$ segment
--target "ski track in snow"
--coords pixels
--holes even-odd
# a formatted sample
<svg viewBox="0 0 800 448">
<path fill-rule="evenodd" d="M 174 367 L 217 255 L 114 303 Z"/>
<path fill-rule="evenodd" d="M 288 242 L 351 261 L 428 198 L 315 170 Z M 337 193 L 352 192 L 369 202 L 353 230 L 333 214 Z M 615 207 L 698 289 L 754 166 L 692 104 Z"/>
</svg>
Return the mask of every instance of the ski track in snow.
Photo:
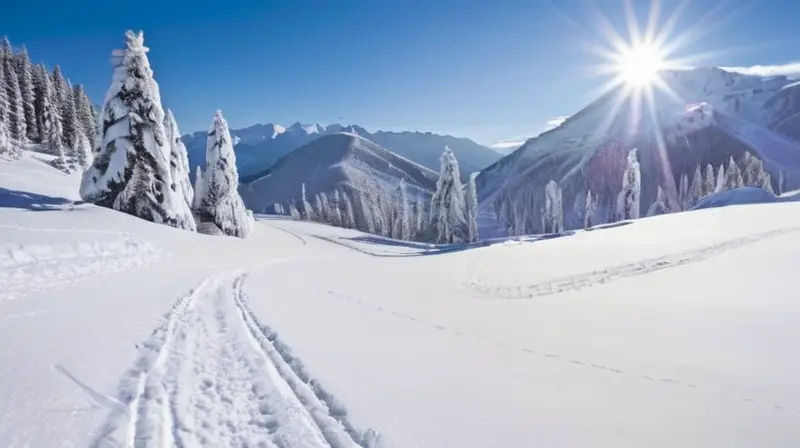
<svg viewBox="0 0 800 448">
<path fill-rule="evenodd" d="M 64 244 L 28 244 L 4 243 L 0 244 L 0 301 L 19 298 L 36 291 L 49 289 L 76 282 L 102 274 L 106 274 L 138 268 L 162 259 L 163 253 L 151 243 L 126 236 L 117 235 L 117 238 L 109 241 L 89 241 Z"/>
<path fill-rule="evenodd" d="M 576 291 L 621 279 L 650 273 L 706 260 L 728 251 L 740 248 L 760 241 L 800 230 L 800 226 L 793 226 L 774 230 L 741 238 L 734 239 L 708 246 L 679 253 L 619 265 L 607 268 L 549 280 L 526 286 L 507 286 L 486 284 L 473 277 L 467 285 L 471 289 L 495 299 L 522 300 L 540 297 L 572 291 Z"/>
<path fill-rule="evenodd" d="M 566 355 L 549 351 L 538 350 L 527 347 L 510 344 L 500 340 L 492 339 L 481 334 L 473 334 L 436 323 L 430 322 L 409 314 L 387 309 L 381 306 L 372 306 L 358 299 L 329 290 L 327 294 L 336 299 L 350 303 L 372 312 L 386 314 L 399 319 L 456 337 L 467 337 L 479 342 L 490 344 L 500 348 L 519 352 L 545 360 L 573 366 L 577 368 L 588 369 L 600 373 L 609 373 L 626 377 L 635 380 L 645 381 L 653 384 L 686 388 L 702 393 L 708 393 L 740 402 L 746 404 L 759 405 L 775 411 L 788 412 L 800 417 L 800 412 L 793 411 L 780 404 L 769 403 L 765 400 L 758 400 L 752 397 L 740 395 L 726 391 L 715 390 L 711 387 L 698 385 L 693 383 L 676 379 L 666 375 L 644 374 L 628 371 L 604 364 L 577 359 Z"/>
<path fill-rule="evenodd" d="M 141 357 L 120 383 L 119 401 L 126 405 L 122 411 L 114 410 L 93 447 L 196 447 L 200 446 L 301 448 L 321 447 L 340 448 L 377 447 L 380 439 L 375 431 L 360 434 L 347 422 L 345 409 L 314 381 L 309 379 L 301 364 L 274 333 L 259 324 L 248 308 L 242 286 L 246 274 L 240 271 L 208 278 L 193 292 L 176 303 L 166 320 L 143 346 Z"/>
<path fill-rule="evenodd" d="M 261 223 L 264 225 L 273 229 L 284 232 L 284 233 L 288 234 L 298 240 L 304 245 L 307 245 L 307 242 L 305 238 L 299 234 L 291 230 L 278 226 L 272 224 L 261 220 L 257 220 L 255 221 Z"/>
</svg>

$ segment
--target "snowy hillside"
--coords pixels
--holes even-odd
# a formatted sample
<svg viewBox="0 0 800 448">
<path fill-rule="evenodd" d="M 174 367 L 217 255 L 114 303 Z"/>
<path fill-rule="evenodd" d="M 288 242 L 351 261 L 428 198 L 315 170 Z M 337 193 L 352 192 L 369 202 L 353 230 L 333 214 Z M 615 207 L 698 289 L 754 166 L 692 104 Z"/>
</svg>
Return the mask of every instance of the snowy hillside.
<svg viewBox="0 0 800 448">
<path fill-rule="evenodd" d="M 247 206 L 256 211 L 270 210 L 275 203 L 287 205 L 292 201 L 300 202 L 302 184 L 305 183 L 307 197 L 311 198 L 319 192 L 330 192 L 343 187 L 350 190 L 359 190 L 366 181 L 377 181 L 379 186 L 389 191 L 396 189 L 401 178 L 406 180 L 409 191 L 412 195 L 429 196 L 435 188 L 437 173 L 393 153 L 358 135 L 349 133 L 338 133 L 321 137 L 293 151 L 280 159 L 268 170 L 257 178 L 241 185 L 240 192 Z"/>
<path fill-rule="evenodd" d="M 75 202 L 79 179 L 48 166 L 46 156 L 27 153 L 21 161 L 0 161 L 0 446 L 130 446 L 399 447 L 528 448 L 532 446 L 650 447 L 800 446 L 800 362 L 795 352 L 800 340 L 800 309 L 794 279 L 800 242 L 800 204 L 793 202 L 720 208 L 662 216 L 550 238 L 531 237 L 461 247 L 399 242 L 317 224 L 261 217 L 249 239 L 207 236 L 152 223 L 105 208 Z"/>
<path fill-rule="evenodd" d="M 499 160 L 501 156 L 495 152 L 466 138 L 459 138 L 429 133 L 411 132 L 395 132 L 379 131 L 372 133 L 359 126 L 343 126 L 339 124 L 324 126 L 318 124 L 306 125 L 296 123 L 286 128 L 277 124 L 255 125 L 245 128 L 231 131 L 236 143 L 235 147 L 238 167 L 243 182 L 251 180 L 269 168 L 279 159 L 290 152 L 320 137 L 341 132 L 355 133 L 395 153 L 433 170 L 439 170 L 439 157 L 445 145 L 449 146 L 458 157 L 461 171 L 466 176 Z M 182 137 L 188 149 L 192 173 L 201 162 L 205 149 L 205 133 L 199 132 Z"/>
<path fill-rule="evenodd" d="M 764 162 L 765 169 L 771 174 L 773 189 L 777 191 L 800 184 L 800 135 L 795 132 L 799 128 L 800 104 L 797 100 L 800 85 L 782 77 L 763 77 L 731 73 L 715 68 L 700 68 L 692 70 L 663 72 L 661 77 L 676 95 L 669 95 L 659 91 L 654 98 L 658 127 L 654 129 L 646 101 L 638 111 L 634 103 L 623 98 L 620 90 L 610 92 L 568 119 L 560 126 L 526 142 L 521 148 L 481 172 L 477 183 L 483 211 L 489 214 L 499 201 L 517 198 L 523 193 L 531 196 L 533 216 L 544 204 L 543 186 L 551 180 L 558 182 L 564 193 L 565 223 L 579 222 L 573 211 L 590 190 L 598 198 L 598 208 L 612 209 L 621 187 L 621 177 L 628 151 L 638 148 L 642 173 L 641 207 L 645 209 L 655 201 L 659 185 L 670 195 L 677 196 L 681 177 L 685 175 L 690 179 L 696 168 L 712 165 L 715 169 L 732 157 L 739 162 L 747 151 Z M 663 144 L 664 154 L 658 149 Z M 531 221 L 539 222 L 535 215 Z"/>
</svg>

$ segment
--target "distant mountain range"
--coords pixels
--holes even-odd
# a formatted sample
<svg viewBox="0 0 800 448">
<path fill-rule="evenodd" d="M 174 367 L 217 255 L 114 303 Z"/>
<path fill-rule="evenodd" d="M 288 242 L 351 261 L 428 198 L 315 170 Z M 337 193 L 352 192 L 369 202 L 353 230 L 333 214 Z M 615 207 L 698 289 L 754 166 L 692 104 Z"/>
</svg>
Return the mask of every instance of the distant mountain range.
<svg viewBox="0 0 800 448">
<path fill-rule="evenodd" d="M 634 148 L 638 149 L 642 175 L 641 207 L 645 209 L 654 201 L 659 184 L 669 194 L 673 194 L 682 175 L 690 176 L 696 167 L 710 164 L 715 168 L 732 157 L 739 161 L 746 150 L 762 160 L 766 170 L 770 172 L 774 190 L 800 185 L 800 83 L 782 76 L 764 77 L 740 74 L 708 67 L 689 70 L 664 71 L 661 76 L 673 93 L 669 95 L 657 89 L 653 99 L 652 116 L 646 99 L 638 110 L 634 102 L 623 101 L 625 85 L 609 92 L 553 129 L 529 140 L 517 150 L 483 170 L 476 180 L 483 214 L 489 214 L 500 201 L 523 201 L 530 210 L 528 233 L 536 231 L 544 201 L 544 185 L 551 180 L 558 182 L 563 191 L 564 216 L 568 227 L 575 227 L 580 214 L 580 204 L 589 190 L 599 197 L 599 208 L 611 209 L 620 190 L 627 152 Z"/>
<path fill-rule="evenodd" d="M 429 196 L 435 188 L 438 173 L 394 153 L 356 134 L 344 132 L 322 136 L 286 154 L 258 177 L 243 180 L 240 185 L 240 193 L 247 207 L 257 212 L 269 211 L 276 202 L 286 207 L 292 202 L 300 203 L 303 183 L 306 188 L 306 196 L 310 201 L 319 192 L 331 193 L 336 190 L 354 192 L 368 188 L 381 188 L 387 191 L 395 191 L 401 179 L 405 179 L 409 196 Z"/>
<path fill-rule="evenodd" d="M 449 146 L 457 156 L 463 178 L 468 177 L 470 173 L 486 167 L 500 159 L 503 155 L 469 139 L 435 134 L 428 132 L 395 132 L 379 131 L 372 133 L 359 126 L 345 126 L 338 124 L 323 126 L 318 124 L 306 125 L 296 123 L 286 128 L 276 124 L 259 124 L 231 131 L 234 141 L 238 170 L 243 182 L 258 176 L 273 165 L 277 160 L 295 149 L 323 136 L 344 132 L 360 135 L 378 145 L 434 171 L 439 171 L 439 159 L 445 145 Z M 206 133 L 201 131 L 182 137 L 188 151 L 191 172 L 194 173 L 196 166 L 202 163 L 205 157 Z"/>
</svg>

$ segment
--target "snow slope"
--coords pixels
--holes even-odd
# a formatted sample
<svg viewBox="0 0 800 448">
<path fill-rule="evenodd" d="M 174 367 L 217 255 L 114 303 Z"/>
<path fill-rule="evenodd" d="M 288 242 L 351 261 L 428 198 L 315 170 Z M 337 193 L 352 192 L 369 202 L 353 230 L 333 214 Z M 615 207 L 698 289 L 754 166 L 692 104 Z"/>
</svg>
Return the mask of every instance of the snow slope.
<svg viewBox="0 0 800 448">
<path fill-rule="evenodd" d="M 626 100 L 624 86 L 609 92 L 566 120 L 558 127 L 529 140 L 519 149 L 483 170 L 476 180 L 483 212 L 489 215 L 495 201 L 523 196 L 533 187 L 532 222 L 539 222 L 538 211 L 544 204 L 543 186 L 551 180 L 558 182 L 564 192 L 565 220 L 569 228 L 583 221 L 572 214 L 572 204 L 586 196 L 588 190 L 598 197 L 600 209 L 611 209 L 619 191 L 627 153 L 633 148 L 638 149 L 642 171 L 642 208 L 646 209 L 656 199 L 658 184 L 669 195 L 673 194 L 682 175 L 687 174 L 690 179 L 696 167 L 711 164 L 716 168 L 731 157 L 740 160 L 746 150 L 761 159 L 772 176 L 774 190 L 778 190 L 779 172 L 783 173 L 789 189 L 800 185 L 800 136 L 796 132 L 800 110 L 798 98 L 800 88 L 784 77 L 764 77 L 734 73 L 711 67 L 662 72 L 663 81 L 675 94 L 669 95 L 657 90 L 652 103 L 659 125 L 654 124 L 645 102 L 639 109 L 634 101 Z"/>
<path fill-rule="evenodd" d="M 300 203 L 302 184 L 306 184 L 307 199 L 312 200 L 315 194 L 322 192 L 330 193 L 344 187 L 358 191 L 361 178 L 375 179 L 381 187 L 393 193 L 401 179 L 405 178 L 411 195 L 429 196 L 435 188 L 438 174 L 420 165 L 402 157 L 358 135 L 344 132 L 321 137 L 283 157 L 257 179 L 241 184 L 239 191 L 247 206 L 256 211 L 270 210 L 275 203 L 282 203 L 286 209 L 292 200 Z"/>
<path fill-rule="evenodd" d="M 797 446 L 800 442 L 800 361 L 794 351 L 800 340 L 800 308 L 793 279 L 800 242 L 800 204 L 790 202 L 709 209 L 627 222 L 561 235 L 448 247 L 399 242 L 317 224 L 261 216 L 250 239 L 205 236 L 156 225 L 105 209 L 73 203 L 77 181 L 28 156 L 19 162 L 0 162 L 0 241 L 14 246 L 51 245 L 52 253 L 70 256 L 47 258 L 59 275 L 35 278 L 26 273 L 0 276 L 0 290 L 5 291 L 11 277 L 43 286 L 0 301 L 0 446 L 55 446 L 480 447 Z M 126 246 L 146 261 L 112 271 L 75 269 L 77 248 L 87 235 L 99 241 L 136 240 L 143 245 Z M 19 267 L 11 259 L 0 265 L 3 275 Z M 114 258 L 119 251 L 91 251 Z"/>
</svg>

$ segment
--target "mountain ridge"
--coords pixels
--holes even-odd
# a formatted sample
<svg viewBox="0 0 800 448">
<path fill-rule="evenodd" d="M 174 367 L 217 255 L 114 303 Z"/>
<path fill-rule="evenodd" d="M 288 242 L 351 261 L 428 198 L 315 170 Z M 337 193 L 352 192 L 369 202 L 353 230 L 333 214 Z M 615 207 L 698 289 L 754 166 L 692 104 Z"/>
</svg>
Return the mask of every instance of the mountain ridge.
<svg viewBox="0 0 800 448">
<path fill-rule="evenodd" d="M 249 178 L 263 171 L 276 162 L 279 158 L 319 137 L 344 131 L 363 136 L 378 145 L 434 171 L 439 171 L 439 158 L 445 146 L 449 146 L 457 156 L 462 174 L 465 178 L 472 172 L 480 170 L 500 159 L 502 155 L 465 137 L 457 137 L 429 132 L 407 131 L 398 132 L 377 130 L 373 133 L 358 125 L 344 125 L 336 123 L 324 126 L 317 123 L 308 125 L 297 122 L 287 127 L 271 123 L 265 124 L 257 124 L 230 131 L 234 139 L 238 171 L 243 178 Z M 194 172 L 196 166 L 201 164 L 205 151 L 206 132 L 200 131 L 182 136 L 189 154 L 190 172 Z"/>
</svg>

